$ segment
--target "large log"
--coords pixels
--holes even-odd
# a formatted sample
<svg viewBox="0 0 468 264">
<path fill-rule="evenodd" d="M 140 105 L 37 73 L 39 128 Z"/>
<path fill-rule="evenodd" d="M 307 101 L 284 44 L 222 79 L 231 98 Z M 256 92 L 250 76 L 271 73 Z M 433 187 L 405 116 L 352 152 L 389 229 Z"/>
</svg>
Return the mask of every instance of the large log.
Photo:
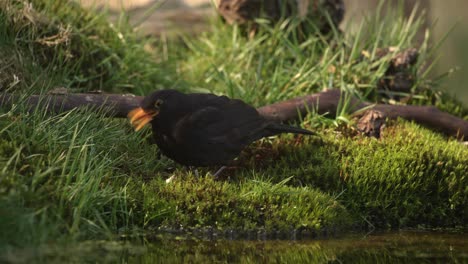
<svg viewBox="0 0 468 264">
<path fill-rule="evenodd" d="M 260 18 L 265 18 L 271 21 L 276 22 L 282 18 L 291 17 L 295 17 L 300 19 L 306 24 L 313 21 L 321 33 L 325 34 L 329 33 L 332 29 L 330 24 L 331 22 L 336 29 L 344 18 L 345 8 L 343 0 L 217 0 L 217 8 L 219 13 L 228 23 L 244 25 L 255 24 L 255 19 Z"/>
<path fill-rule="evenodd" d="M 17 95 L 4 93 L 0 95 L 0 106 L 3 108 L 9 108 L 16 104 L 25 104 L 29 111 L 34 111 L 38 106 L 51 113 L 59 113 L 79 108 L 91 108 L 104 110 L 104 115 L 111 117 L 125 118 L 130 110 L 138 106 L 143 97 L 131 95 L 111 94 L 104 94 L 94 93 L 86 94 L 82 93 L 72 94 L 50 94 L 41 96 L 39 95 L 34 95 L 24 98 Z"/>
<path fill-rule="evenodd" d="M 130 110 L 138 106 L 143 97 L 130 95 L 104 94 L 67 94 L 33 95 L 23 99 L 17 95 L 7 94 L 0 94 L 1 108 L 8 108 L 21 101 L 32 110 L 38 107 L 46 109 L 50 112 L 54 113 L 58 113 L 78 108 L 89 107 L 97 109 L 104 109 L 105 115 L 112 117 L 125 118 Z M 467 138 L 468 134 L 468 122 L 462 119 L 447 113 L 443 112 L 432 106 L 393 105 L 377 104 L 372 104 L 367 102 L 363 102 L 353 97 L 348 97 L 351 112 L 366 108 L 372 109 L 381 112 L 384 118 L 395 119 L 399 117 L 408 120 L 414 121 L 420 124 L 439 131 L 447 135 L 459 138 Z M 312 109 L 316 110 L 320 114 L 327 114 L 334 118 L 341 98 L 341 90 L 333 89 L 325 91 L 280 102 L 258 108 L 259 113 L 266 118 L 280 122 L 286 122 L 298 119 L 300 115 L 304 116 Z"/>
</svg>

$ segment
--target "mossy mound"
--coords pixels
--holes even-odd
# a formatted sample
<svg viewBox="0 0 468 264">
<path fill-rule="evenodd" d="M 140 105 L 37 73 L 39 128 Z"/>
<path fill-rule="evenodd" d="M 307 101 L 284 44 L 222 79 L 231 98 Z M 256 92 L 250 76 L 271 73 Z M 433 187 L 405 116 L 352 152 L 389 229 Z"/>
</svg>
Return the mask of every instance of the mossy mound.
<svg viewBox="0 0 468 264">
<path fill-rule="evenodd" d="M 199 178 L 191 176 L 182 177 L 171 184 L 158 184 L 145 190 L 146 200 L 148 204 L 165 202 L 170 214 L 163 222 L 163 226 L 168 226 L 174 228 L 186 227 L 191 228 L 213 227 L 219 230 L 258 230 L 263 229 L 267 232 L 304 229 L 318 231 L 326 227 L 334 227 L 341 228 L 349 224 L 349 217 L 344 207 L 328 195 L 309 187 L 294 187 L 286 186 L 287 181 L 274 184 L 246 179 L 243 183 L 225 182 L 215 182 L 210 174 L 205 177 Z M 151 211 L 151 207 L 145 207 L 145 210 Z"/>
</svg>

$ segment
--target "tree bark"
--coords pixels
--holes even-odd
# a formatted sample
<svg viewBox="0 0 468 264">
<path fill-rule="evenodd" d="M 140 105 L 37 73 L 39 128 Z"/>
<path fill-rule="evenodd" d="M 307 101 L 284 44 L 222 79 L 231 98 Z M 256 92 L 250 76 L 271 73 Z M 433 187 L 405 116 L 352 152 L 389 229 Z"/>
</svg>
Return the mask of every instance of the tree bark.
<svg viewBox="0 0 468 264">
<path fill-rule="evenodd" d="M 82 108 L 103 109 L 106 116 L 112 117 L 125 118 L 130 110 L 138 106 L 143 97 L 130 95 L 104 94 L 52 94 L 40 96 L 34 95 L 24 98 L 10 94 L 0 94 L 1 108 L 10 108 L 14 105 L 22 102 L 29 107 L 30 112 L 37 108 L 44 109 L 53 113 L 58 113 L 71 110 L 77 108 Z M 468 122 L 462 119 L 447 113 L 443 112 L 432 106 L 393 105 L 377 104 L 372 104 L 367 102 L 363 102 L 354 97 L 349 97 L 350 111 L 356 111 L 366 108 L 375 110 L 381 112 L 385 118 L 392 119 L 401 118 L 412 121 L 439 131 L 447 135 L 456 137 L 460 139 L 468 137 Z M 314 110 L 319 114 L 326 114 L 332 117 L 336 115 L 341 96 L 340 90 L 336 89 L 331 89 L 325 91 L 280 102 L 261 107 L 257 109 L 260 114 L 266 118 L 280 122 L 285 122 L 295 120 L 302 116 L 306 115 L 309 111 Z M 364 111 L 356 116 L 364 115 Z"/>
<path fill-rule="evenodd" d="M 468 134 L 468 122 L 462 119 L 447 113 L 441 111 L 433 106 L 392 105 L 380 104 L 372 104 L 368 102 L 359 101 L 357 98 L 351 97 L 349 104 L 351 107 L 350 111 L 357 111 L 361 109 L 367 108 L 381 112 L 385 118 L 393 119 L 402 118 L 428 127 L 439 131 L 447 135 L 454 136 L 460 139 L 465 138 Z M 310 109 L 316 109 L 319 114 L 329 113 L 332 117 L 336 115 L 336 111 L 341 97 L 340 90 L 332 89 L 316 94 L 301 97 L 273 104 L 258 108 L 258 110 L 263 116 L 278 121 L 283 122 L 297 118 L 299 113 L 305 115 Z M 366 112 L 364 111 L 356 116 L 361 116 Z"/>
</svg>

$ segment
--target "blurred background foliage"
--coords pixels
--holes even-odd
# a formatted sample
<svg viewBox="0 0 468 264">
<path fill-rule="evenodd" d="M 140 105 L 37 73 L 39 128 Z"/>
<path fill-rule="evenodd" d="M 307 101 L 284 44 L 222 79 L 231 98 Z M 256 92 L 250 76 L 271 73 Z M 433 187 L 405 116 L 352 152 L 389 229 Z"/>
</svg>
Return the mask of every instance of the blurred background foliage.
<svg viewBox="0 0 468 264">
<path fill-rule="evenodd" d="M 433 78 L 440 75 L 449 75 L 441 87 L 458 98 L 464 105 L 468 105 L 468 49 L 468 16 L 466 12 L 468 5 L 468 1 L 462 0 L 404 0 L 405 13 L 409 16 L 415 7 L 426 17 L 425 27 L 431 29 L 431 40 L 435 43 L 444 40 L 437 57 L 432 58 L 437 61 Z M 207 29 L 206 24 L 209 17 L 215 14 L 212 4 L 213 0 L 128 0 L 124 1 L 118 0 L 77 0 L 85 6 L 90 7 L 103 7 L 107 8 L 118 18 L 121 11 L 124 10 L 128 12 L 133 25 L 140 27 L 146 34 L 157 35 L 165 37 L 180 32 L 196 34 Z M 380 0 L 362 0 L 356 1 L 344 0 L 346 7 L 345 19 L 340 28 L 352 29 L 355 24 L 356 29 L 366 14 L 376 12 Z M 390 6 L 398 5 L 399 0 L 388 0 L 386 10 Z M 423 28 L 419 34 L 420 40 L 424 38 L 426 32 Z"/>
</svg>

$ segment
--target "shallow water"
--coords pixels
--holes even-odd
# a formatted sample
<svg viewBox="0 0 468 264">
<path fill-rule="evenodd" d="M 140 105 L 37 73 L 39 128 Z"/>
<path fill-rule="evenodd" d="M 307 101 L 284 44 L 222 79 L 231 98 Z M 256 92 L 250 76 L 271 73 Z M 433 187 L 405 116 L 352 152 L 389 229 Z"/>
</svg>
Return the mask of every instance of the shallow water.
<svg viewBox="0 0 468 264">
<path fill-rule="evenodd" d="M 66 246 L 50 245 L 39 250 L 25 250 L 12 252 L 3 259 L 9 262 L 25 262 L 62 263 L 66 262 L 125 263 L 468 263 L 468 241 L 466 234 L 451 234 L 420 232 L 400 232 L 398 233 L 372 234 L 367 236 L 361 235 L 354 235 L 341 238 L 306 240 L 214 240 L 196 239 L 172 235 L 156 235 L 150 239 L 146 238 L 133 241 L 108 242 L 104 241 L 91 241 Z"/>
</svg>

